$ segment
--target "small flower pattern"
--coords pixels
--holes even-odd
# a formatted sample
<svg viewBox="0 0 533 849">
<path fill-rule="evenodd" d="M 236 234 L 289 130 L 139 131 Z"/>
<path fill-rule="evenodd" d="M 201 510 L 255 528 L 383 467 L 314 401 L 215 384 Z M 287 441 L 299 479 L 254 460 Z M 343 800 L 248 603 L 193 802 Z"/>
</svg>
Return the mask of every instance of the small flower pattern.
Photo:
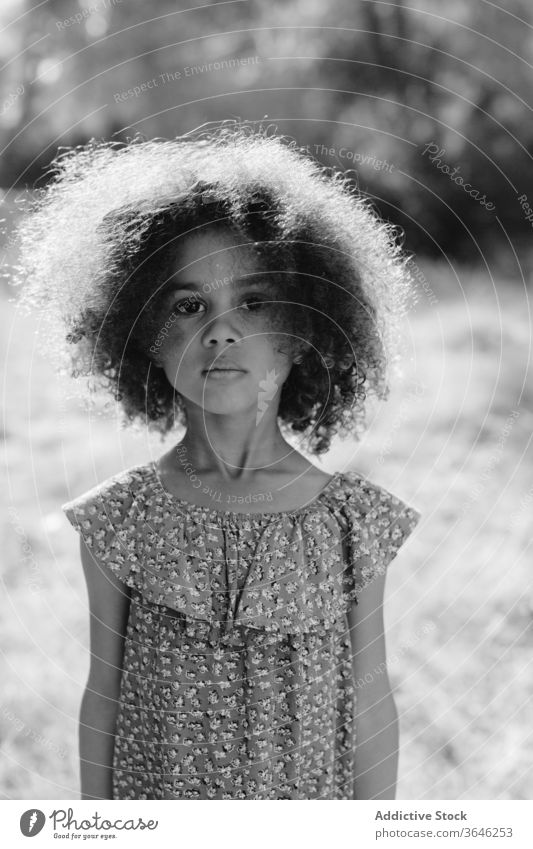
<svg viewBox="0 0 533 849">
<path fill-rule="evenodd" d="M 314 501 L 298 511 L 250 514 L 216 510 L 188 503 L 163 491 L 152 463 L 135 466 L 112 477 L 61 507 L 94 554 L 131 590 L 113 758 L 113 799 L 304 799 L 354 799 L 356 693 L 352 673 L 352 647 L 347 618 L 348 607 L 372 578 L 385 570 L 420 519 L 420 512 L 355 471 L 337 473 Z"/>
</svg>

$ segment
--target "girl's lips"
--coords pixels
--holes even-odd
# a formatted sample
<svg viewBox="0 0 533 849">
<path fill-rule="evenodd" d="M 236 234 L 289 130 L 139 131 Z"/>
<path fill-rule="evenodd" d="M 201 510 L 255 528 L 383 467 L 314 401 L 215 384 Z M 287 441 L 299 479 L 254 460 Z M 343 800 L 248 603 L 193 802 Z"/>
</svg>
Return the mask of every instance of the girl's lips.
<svg viewBox="0 0 533 849">
<path fill-rule="evenodd" d="M 203 371 L 202 373 L 206 378 L 222 380 L 225 379 L 233 379 L 246 373 L 242 370 L 238 369 L 215 369 L 207 370 Z"/>
</svg>

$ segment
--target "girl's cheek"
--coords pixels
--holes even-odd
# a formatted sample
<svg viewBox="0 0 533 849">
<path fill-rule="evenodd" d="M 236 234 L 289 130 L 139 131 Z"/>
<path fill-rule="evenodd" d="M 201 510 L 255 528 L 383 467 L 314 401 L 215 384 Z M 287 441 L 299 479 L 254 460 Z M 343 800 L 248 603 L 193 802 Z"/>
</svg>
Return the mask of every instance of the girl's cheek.
<svg viewBox="0 0 533 849">
<path fill-rule="evenodd" d="M 291 310 L 284 304 L 273 303 L 265 306 L 258 311 L 243 312 L 243 323 L 248 326 L 261 329 L 263 332 L 280 333 L 287 333 L 293 323 L 292 314 Z"/>
<path fill-rule="evenodd" d="M 152 339 L 152 346 L 150 350 L 154 353 L 154 349 L 162 356 L 168 355 L 174 347 L 184 344 L 186 340 L 186 336 L 179 324 L 179 318 L 170 315 L 160 323 L 156 323 L 153 327 L 151 335 Z"/>
</svg>

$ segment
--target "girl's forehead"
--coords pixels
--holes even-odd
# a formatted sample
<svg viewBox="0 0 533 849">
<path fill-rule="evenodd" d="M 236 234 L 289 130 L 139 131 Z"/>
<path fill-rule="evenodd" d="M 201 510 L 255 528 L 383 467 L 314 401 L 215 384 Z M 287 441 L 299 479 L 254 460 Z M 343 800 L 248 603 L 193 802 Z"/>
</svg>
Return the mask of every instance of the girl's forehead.
<svg viewBox="0 0 533 849">
<path fill-rule="evenodd" d="M 218 228 L 188 235 L 178 241 L 177 250 L 175 279 L 191 279 L 199 273 L 202 277 L 206 274 L 219 276 L 222 271 L 224 276 L 241 275 L 261 270 L 265 267 L 253 245 L 246 237 L 234 233 L 227 228 Z"/>
</svg>

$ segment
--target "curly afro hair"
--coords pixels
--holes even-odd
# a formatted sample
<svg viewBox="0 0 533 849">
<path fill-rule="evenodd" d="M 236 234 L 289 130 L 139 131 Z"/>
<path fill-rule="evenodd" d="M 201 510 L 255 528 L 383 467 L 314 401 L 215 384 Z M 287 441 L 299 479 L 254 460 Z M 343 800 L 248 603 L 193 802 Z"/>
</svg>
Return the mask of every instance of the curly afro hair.
<svg viewBox="0 0 533 849">
<path fill-rule="evenodd" d="M 88 398 L 96 389 L 119 402 L 128 424 L 141 420 L 164 435 L 178 422 L 187 424 L 182 401 L 151 352 L 158 325 L 158 294 L 171 272 L 181 236 L 221 221 L 251 242 L 277 278 L 287 308 L 278 325 L 287 320 L 294 351 L 301 353 L 282 388 L 278 412 L 279 426 L 303 435 L 312 454 L 327 452 L 334 434 L 358 438 L 366 426 L 366 400 L 369 392 L 381 399 L 388 397 L 388 366 L 397 359 L 398 319 L 403 314 L 410 290 L 408 260 L 397 242 L 395 228 L 381 220 L 345 174 L 323 167 L 293 140 L 247 122 L 226 121 L 213 129 L 196 131 L 171 140 L 134 138 L 126 142 L 91 141 L 80 147 L 63 149 L 53 162 L 48 183 L 33 198 L 17 229 L 19 258 L 14 281 L 24 284 L 19 302 L 24 309 L 38 309 L 47 320 L 43 350 L 76 379 Z"/>
</svg>

